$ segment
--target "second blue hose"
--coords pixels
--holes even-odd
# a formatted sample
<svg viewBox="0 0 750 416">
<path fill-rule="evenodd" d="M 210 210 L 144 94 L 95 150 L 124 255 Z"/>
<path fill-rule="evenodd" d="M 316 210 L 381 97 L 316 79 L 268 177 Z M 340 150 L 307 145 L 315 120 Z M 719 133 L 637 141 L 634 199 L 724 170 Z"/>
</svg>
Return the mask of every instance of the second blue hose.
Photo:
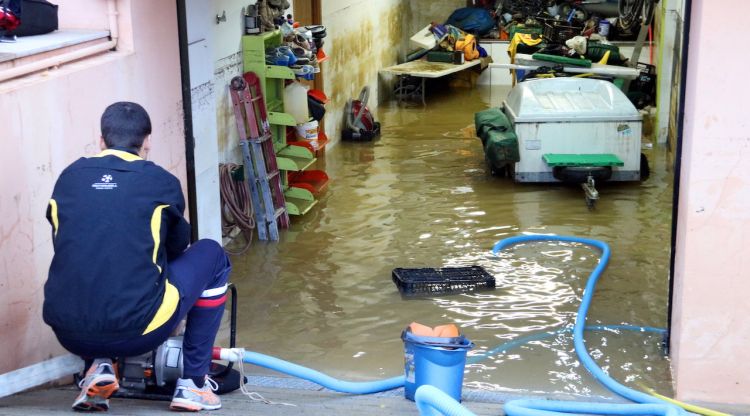
<svg viewBox="0 0 750 416">
<path fill-rule="evenodd" d="M 610 254 L 610 247 L 605 243 L 598 240 L 584 238 L 565 236 L 537 235 L 524 235 L 500 240 L 493 248 L 493 254 L 497 254 L 501 250 L 506 247 L 523 242 L 556 241 L 579 243 L 598 248 L 602 253 L 599 262 L 590 275 L 584 290 L 581 303 L 578 309 L 573 332 L 574 345 L 578 358 L 592 375 L 607 388 L 621 396 L 637 403 L 645 403 L 664 404 L 665 402 L 647 394 L 629 388 L 619 383 L 604 372 L 589 355 L 584 343 L 583 334 L 589 308 L 594 294 L 596 283 L 609 262 Z"/>
</svg>

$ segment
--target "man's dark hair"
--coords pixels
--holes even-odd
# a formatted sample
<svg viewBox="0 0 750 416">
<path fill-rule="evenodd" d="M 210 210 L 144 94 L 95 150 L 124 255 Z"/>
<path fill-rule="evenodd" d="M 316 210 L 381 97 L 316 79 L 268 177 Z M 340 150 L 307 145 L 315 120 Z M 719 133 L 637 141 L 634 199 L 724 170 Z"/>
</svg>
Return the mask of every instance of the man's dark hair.
<svg viewBox="0 0 750 416">
<path fill-rule="evenodd" d="M 142 106 L 136 103 L 130 102 L 116 102 L 107 107 L 101 118 L 101 134 L 108 148 L 118 147 L 136 150 L 141 148 L 146 137 L 152 133 L 151 122 L 148 114 Z"/>
</svg>

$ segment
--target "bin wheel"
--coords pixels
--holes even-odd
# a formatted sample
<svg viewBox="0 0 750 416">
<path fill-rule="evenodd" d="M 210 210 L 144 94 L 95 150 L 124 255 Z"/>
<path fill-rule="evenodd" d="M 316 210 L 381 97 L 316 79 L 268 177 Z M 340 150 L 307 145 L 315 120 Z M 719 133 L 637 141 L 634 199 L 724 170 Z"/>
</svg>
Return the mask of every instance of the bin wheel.
<svg viewBox="0 0 750 416">
<path fill-rule="evenodd" d="M 650 168 L 648 160 L 645 154 L 641 152 L 640 157 L 640 177 L 641 181 L 647 181 L 650 176 Z"/>
</svg>

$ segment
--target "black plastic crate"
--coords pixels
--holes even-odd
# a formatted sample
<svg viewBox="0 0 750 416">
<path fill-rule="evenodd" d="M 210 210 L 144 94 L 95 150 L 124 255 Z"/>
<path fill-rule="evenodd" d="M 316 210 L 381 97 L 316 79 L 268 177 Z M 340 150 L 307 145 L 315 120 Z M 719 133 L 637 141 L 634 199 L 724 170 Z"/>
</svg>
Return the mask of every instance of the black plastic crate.
<svg viewBox="0 0 750 416">
<path fill-rule="evenodd" d="M 403 296 L 433 295 L 463 293 L 471 291 L 495 288 L 495 278 L 491 275 L 481 266 L 469 266 L 467 267 L 429 268 L 408 269 L 404 268 L 395 268 L 392 273 L 392 279 Z"/>
</svg>

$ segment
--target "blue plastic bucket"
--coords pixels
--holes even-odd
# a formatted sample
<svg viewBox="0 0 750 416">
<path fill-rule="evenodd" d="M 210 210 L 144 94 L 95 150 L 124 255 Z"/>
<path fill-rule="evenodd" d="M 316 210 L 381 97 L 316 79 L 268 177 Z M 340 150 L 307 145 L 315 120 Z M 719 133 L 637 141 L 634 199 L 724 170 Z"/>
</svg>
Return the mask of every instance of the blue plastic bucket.
<svg viewBox="0 0 750 416">
<path fill-rule="evenodd" d="M 452 338 L 426 337 L 417 336 L 408 331 L 403 331 L 402 336 L 405 352 L 405 397 L 413 402 L 416 389 L 423 385 L 433 385 L 456 400 L 461 402 L 461 394 L 467 351 L 475 345 L 463 336 Z"/>
</svg>

